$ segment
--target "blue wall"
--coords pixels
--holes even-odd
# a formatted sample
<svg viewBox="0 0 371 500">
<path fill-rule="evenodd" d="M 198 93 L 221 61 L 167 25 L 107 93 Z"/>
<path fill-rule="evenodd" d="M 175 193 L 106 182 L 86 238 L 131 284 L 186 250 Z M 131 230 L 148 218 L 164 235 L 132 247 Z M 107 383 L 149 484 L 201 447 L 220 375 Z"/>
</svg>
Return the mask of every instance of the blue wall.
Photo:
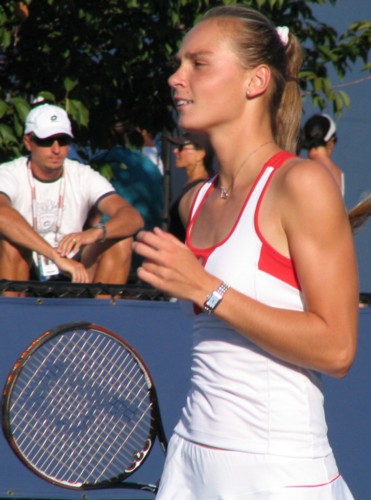
<svg viewBox="0 0 371 500">
<path fill-rule="evenodd" d="M 91 299 L 66 299 L 0 298 L 1 351 L 0 356 L 0 387 L 4 384 L 7 375 L 16 359 L 29 344 L 44 331 L 61 324 L 73 321 L 88 321 L 106 327 L 121 335 L 137 349 L 149 366 L 157 387 L 165 427 L 168 437 L 176 422 L 187 390 L 190 361 L 191 331 L 191 320 L 181 312 L 177 303 L 128 300 L 119 300 L 113 305 L 109 300 Z M 360 309 L 360 336 L 358 356 L 350 374 L 343 381 L 324 377 L 329 435 L 341 471 L 351 488 L 356 499 L 371 499 L 371 475 L 370 471 L 371 441 L 370 423 L 371 419 L 370 377 L 371 373 L 371 308 Z M 0 498 L 81 499 L 142 499 L 153 498 L 152 494 L 123 490 L 107 490 L 103 492 L 88 492 L 82 496 L 81 492 L 61 488 L 47 483 L 30 472 L 17 460 L 0 432 Z M 145 464 L 131 479 L 152 483 L 159 478 L 163 464 L 163 454 L 157 445 Z"/>
</svg>

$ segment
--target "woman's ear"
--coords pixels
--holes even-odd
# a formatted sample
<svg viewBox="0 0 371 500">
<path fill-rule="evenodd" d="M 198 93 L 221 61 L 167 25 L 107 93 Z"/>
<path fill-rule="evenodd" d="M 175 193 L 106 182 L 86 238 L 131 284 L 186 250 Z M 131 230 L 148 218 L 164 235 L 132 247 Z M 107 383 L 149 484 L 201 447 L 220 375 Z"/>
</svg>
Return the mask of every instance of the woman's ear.
<svg viewBox="0 0 371 500">
<path fill-rule="evenodd" d="M 267 89 L 271 80 L 271 69 L 266 65 L 260 65 L 252 70 L 252 73 L 250 73 L 249 82 L 247 86 L 246 94 L 247 98 L 251 98 L 256 97 L 263 94 Z"/>
</svg>

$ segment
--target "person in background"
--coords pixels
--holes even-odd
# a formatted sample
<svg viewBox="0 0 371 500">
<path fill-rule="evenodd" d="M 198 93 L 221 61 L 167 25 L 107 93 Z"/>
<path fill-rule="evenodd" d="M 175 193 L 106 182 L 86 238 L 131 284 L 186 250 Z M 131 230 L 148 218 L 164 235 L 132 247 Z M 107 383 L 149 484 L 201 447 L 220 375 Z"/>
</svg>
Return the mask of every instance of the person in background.
<svg viewBox="0 0 371 500">
<path fill-rule="evenodd" d="M 345 179 L 344 174 L 340 168 L 335 164 L 331 158 L 334 148 L 337 142 L 336 125 L 330 116 L 326 114 L 316 114 L 307 120 L 301 132 L 301 141 L 299 148 L 308 149 L 308 157 L 321 163 L 331 172 L 340 188 L 343 196 L 345 193 Z M 348 211 L 348 215 L 352 230 L 354 235 L 364 225 L 371 215 L 371 195 L 367 194 L 353 207 Z"/>
<path fill-rule="evenodd" d="M 146 129 L 142 129 L 138 128 L 137 130 L 141 135 L 143 139 L 143 144 L 141 150 L 141 152 L 153 162 L 157 167 L 162 175 L 164 175 L 164 167 L 161 155 L 160 144 L 159 146 L 160 137 L 156 136 L 154 139 L 152 136 Z"/>
<path fill-rule="evenodd" d="M 328 170 L 320 162 L 296 157 L 302 106 L 298 75 L 302 59 L 301 45 L 287 27 L 276 27 L 261 13 L 244 5 L 218 6 L 209 10 L 185 36 L 176 56 L 178 64 L 169 81 L 181 129 L 207 134 L 217 160 L 218 175 L 185 193 L 179 207 L 187 232 L 185 244 L 161 228 L 137 233 L 133 247 L 145 260 L 137 272 L 140 279 L 182 301 L 194 320 L 190 390 L 170 442 L 156 500 L 266 499 L 275 500 L 349 500 L 353 497 L 338 469 L 328 438 L 320 373 L 341 378 L 348 373 L 357 351 L 358 280 L 353 238 L 340 191 Z"/>
<path fill-rule="evenodd" d="M 195 133 L 186 133 L 181 136 L 176 136 L 168 137 L 167 140 L 174 146 L 175 162 L 176 168 L 185 170 L 187 178 L 186 183 L 180 194 L 172 204 L 169 211 L 169 222 L 168 231 L 178 237 L 181 241 L 185 241 L 185 228 L 179 214 L 179 204 L 181 199 L 188 190 L 210 178 L 213 174 L 213 157 L 211 149 L 207 139 L 204 135 Z"/>
<path fill-rule="evenodd" d="M 104 146 L 91 157 L 91 162 L 97 169 L 108 164 L 112 170 L 112 176 L 110 181 L 118 193 L 134 207 L 141 215 L 144 222 L 144 228 L 148 230 L 152 229 L 156 226 L 162 226 L 163 196 L 163 176 L 157 166 L 145 155 L 140 151 L 143 143 L 142 132 L 130 126 L 118 117 L 108 131 Z M 131 265 L 131 277 L 135 272 L 141 260 L 134 254 Z"/>
<path fill-rule="evenodd" d="M 334 148 L 337 142 L 336 127 L 335 123 L 329 115 L 325 114 L 316 114 L 307 120 L 303 128 L 300 146 L 303 149 L 308 150 L 308 157 L 323 164 L 332 174 L 341 191 L 341 192 L 344 197 L 345 189 L 344 174 L 340 168 L 335 164 L 331 158 Z"/>
<path fill-rule="evenodd" d="M 354 235 L 356 235 L 360 228 L 367 222 L 371 215 L 371 194 L 367 194 L 353 207 L 348 211 L 348 215 L 351 227 Z"/>
<path fill-rule="evenodd" d="M 126 283 L 130 266 L 132 236 L 144 225 L 141 216 L 129 203 L 116 193 L 112 185 L 102 176 L 87 166 L 66 158 L 73 135 L 70 121 L 66 112 L 58 106 L 42 103 L 33 108 L 25 119 L 24 144 L 28 155 L 0 165 L 0 278 L 9 280 L 50 279 L 70 279 L 74 282 L 98 282 L 114 284 Z M 107 223 L 98 222 L 93 227 L 83 228 L 92 209 L 111 218 Z"/>
</svg>

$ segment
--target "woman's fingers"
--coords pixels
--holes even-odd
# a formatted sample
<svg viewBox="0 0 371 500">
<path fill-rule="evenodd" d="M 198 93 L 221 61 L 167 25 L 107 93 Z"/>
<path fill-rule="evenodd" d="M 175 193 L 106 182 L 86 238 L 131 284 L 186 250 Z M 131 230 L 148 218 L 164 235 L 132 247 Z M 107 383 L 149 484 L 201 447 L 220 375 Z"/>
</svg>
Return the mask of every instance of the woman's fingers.
<svg viewBox="0 0 371 500">
<path fill-rule="evenodd" d="M 167 233 L 163 232 L 159 233 L 142 231 L 137 236 L 132 246 L 133 250 L 134 251 L 146 259 L 159 263 L 164 263 L 166 260 L 166 256 L 170 255 L 174 255 L 179 248 L 176 241 L 171 238 L 167 238 Z"/>
</svg>

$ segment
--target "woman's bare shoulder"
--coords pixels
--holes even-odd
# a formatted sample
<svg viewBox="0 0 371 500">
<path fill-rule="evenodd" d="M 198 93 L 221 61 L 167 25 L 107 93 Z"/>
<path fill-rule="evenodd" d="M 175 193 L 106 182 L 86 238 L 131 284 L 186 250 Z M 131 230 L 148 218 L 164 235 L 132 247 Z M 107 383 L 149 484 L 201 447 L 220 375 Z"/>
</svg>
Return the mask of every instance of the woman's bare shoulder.
<svg viewBox="0 0 371 500">
<path fill-rule="evenodd" d="M 314 188 L 318 194 L 325 191 L 331 191 L 335 190 L 338 195 L 338 189 L 333 177 L 327 168 L 320 162 L 310 159 L 304 159 L 300 157 L 295 157 L 288 160 L 278 173 L 277 180 L 283 189 L 289 193 L 303 195 L 307 192 L 308 194 L 313 193 Z"/>
</svg>

